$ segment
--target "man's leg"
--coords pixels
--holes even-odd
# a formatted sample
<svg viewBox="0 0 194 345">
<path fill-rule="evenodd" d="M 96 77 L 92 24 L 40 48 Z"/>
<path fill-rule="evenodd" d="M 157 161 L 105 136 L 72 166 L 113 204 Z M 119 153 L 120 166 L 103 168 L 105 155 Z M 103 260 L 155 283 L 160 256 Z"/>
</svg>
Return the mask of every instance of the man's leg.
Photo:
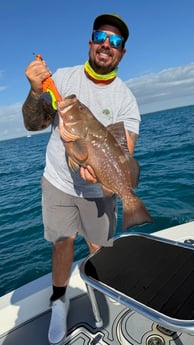
<svg viewBox="0 0 194 345">
<path fill-rule="evenodd" d="M 48 335 L 50 345 L 51 344 L 60 344 L 60 341 L 62 341 L 66 335 L 67 328 L 66 326 L 66 322 L 69 306 L 69 301 L 65 297 L 66 288 L 68 284 L 71 268 L 74 256 L 74 242 L 75 236 L 57 242 L 53 244 L 52 263 L 53 290 L 53 294 L 51 297 L 51 303 L 52 313 L 51 318 Z"/>
<path fill-rule="evenodd" d="M 87 243 L 89 250 L 90 254 L 93 254 L 94 253 L 102 247 L 100 246 L 95 244 L 89 241 L 87 241 Z"/>
<path fill-rule="evenodd" d="M 52 273 L 53 285 L 55 286 L 62 287 L 67 286 L 69 278 L 71 267 L 73 261 L 74 255 L 74 243 L 75 235 L 64 240 L 59 241 L 53 244 L 52 261 Z"/>
<path fill-rule="evenodd" d="M 74 240 L 76 236 L 76 233 L 80 227 L 79 212 L 72 196 L 65 193 L 54 186 L 44 177 L 42 179 L 42 209 L 44 228 L 44 235 L 45 239 L 53 243 L 52 266 L 53 289 L 53 293 L 50 299 L 52 311 L 48 335 L 50 344 L 60 344 L 66 333 L 66 321 L 68 310 L 69 302 L 65 295 L 66 289 L 69 279 L 72 264 L 74 256 Z"/>
</svg>

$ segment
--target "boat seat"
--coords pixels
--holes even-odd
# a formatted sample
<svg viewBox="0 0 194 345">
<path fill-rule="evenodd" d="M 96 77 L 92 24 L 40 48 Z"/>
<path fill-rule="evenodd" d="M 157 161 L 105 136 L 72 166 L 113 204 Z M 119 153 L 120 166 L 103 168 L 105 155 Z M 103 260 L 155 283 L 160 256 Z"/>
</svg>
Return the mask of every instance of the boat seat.
<svg viewBox="0 0 194 345">
<path fill-rule="evenodd" d="M 86 284 L 91 302 L 97 327 L 102 327 L 103 323 L 100 314 L 95 294 L 95 290 L 99 291 L 118 302 L 143 315 L 169 330 L 180 331 L 194 335 L 194 246 L 173 241 L 162 239 L 155 236 L 136 233 L 123 235 L 115 239 L 112 247 L 104 247 L 83 261 L 80 267 L 80 273 L 82 278 Z"/>
</svg>

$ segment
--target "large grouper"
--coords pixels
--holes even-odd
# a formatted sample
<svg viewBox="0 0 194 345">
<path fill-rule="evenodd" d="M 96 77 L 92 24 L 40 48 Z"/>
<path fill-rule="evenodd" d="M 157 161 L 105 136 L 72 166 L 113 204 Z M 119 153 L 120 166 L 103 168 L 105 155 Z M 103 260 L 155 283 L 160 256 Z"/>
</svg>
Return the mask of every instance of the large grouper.
<svg viewBox="0 0 194 345">
<path fill-rule="evenodd" d="M 100 183 L 106 196 L 110 192 L 119 196 L 122 202 L 122 229 L 125 230 L 133 226 L 152 222 L 151 217 L 143 203 L 134 193 L 133 190 L 137 186 L 139 177 L 139 165 L 135 159 L 129 155 L 123 122 L 111 125 L 106 127 L 100 122 L 96 118 L 88 108 L 78 100 L 75 95 L 70 95 L 62 101 L 58 103 L 59 125 L 59 132 L 65 146 L 66 152 L 68 156 L 68 163 L 71 169 L 76 171 L 80 166 L 87 167 L 88 165 L 92 167 L 99 183 Z"/>
</svg>

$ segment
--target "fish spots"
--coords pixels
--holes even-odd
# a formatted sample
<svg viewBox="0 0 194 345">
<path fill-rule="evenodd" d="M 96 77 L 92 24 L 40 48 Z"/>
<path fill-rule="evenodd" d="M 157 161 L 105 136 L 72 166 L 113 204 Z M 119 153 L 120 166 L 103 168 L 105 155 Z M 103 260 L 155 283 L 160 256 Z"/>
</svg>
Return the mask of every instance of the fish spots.
<svg viewBox="0 0 194 345">
<path fill-rule="evenodd" d="M 101 147 L 101 142 L 99 142 L 95 140 L 91 140 L 91 145 L 93 145 L 93 147 L 100 149 Z"/>
<path fill-rule="evenodd" d="M 126 159 L 125 155 L 119 155 L 118 160 L 119 158 L 120 163 L 123 164 L 127 161 L 127 157 Z"/>
</svg>

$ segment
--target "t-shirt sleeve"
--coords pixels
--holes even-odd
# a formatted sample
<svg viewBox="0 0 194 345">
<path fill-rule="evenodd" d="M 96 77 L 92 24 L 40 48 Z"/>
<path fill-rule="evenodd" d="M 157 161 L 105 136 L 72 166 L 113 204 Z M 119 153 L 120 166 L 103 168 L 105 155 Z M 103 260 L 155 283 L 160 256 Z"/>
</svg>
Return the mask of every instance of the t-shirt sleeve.
<svg viewBox="0 0 194 345">
<path fill-rule="evenodd" d="M 139 129 L 141 120 L 141 116 L 140 115 L 139 110 L 136 99 L 132 92 L 126 87 L 125 91 L 124 92 L 124 97 L 122 98 L 122 102 L 120 110 L 118 116 L 117 121 L 123 121 L 126 129 L 137 134 L 139 134 Z"/>
</svg>

